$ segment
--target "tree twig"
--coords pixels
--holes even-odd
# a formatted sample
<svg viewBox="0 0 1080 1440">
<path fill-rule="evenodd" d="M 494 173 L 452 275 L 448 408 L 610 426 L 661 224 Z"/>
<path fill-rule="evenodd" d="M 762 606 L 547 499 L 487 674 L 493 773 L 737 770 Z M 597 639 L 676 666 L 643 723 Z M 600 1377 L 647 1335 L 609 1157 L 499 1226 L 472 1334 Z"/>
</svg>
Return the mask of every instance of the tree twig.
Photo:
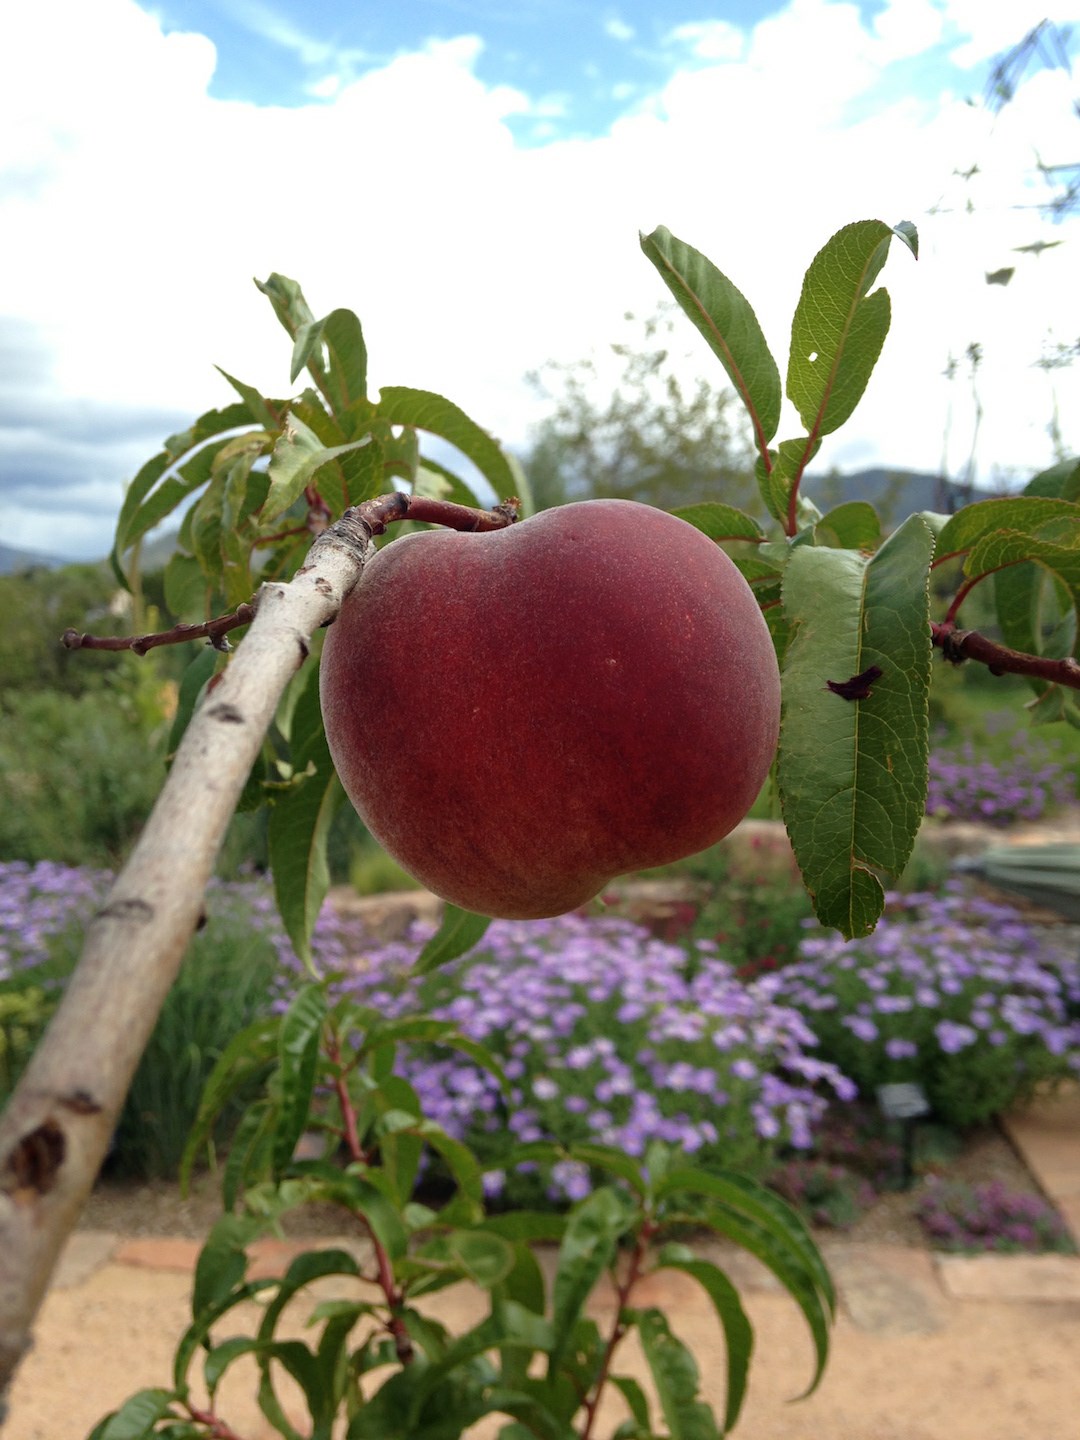
<svg viewBox="0 0 1080 1440">
<path fill-rule="evenodd" d="M 390 495 L 350 510 L 314 542 L 305 563 L 290 582 L 263 585 L 250 630 L 218 684 L 191 720 L 155 807 L 127 864 L 88 928 L 83 953 L 62 1001 L 0 1119 L 0 1395 L 5 1394 L 14 1370 L 30 1344 L 32 1324 L 59 1255 L 99 1171 L 135 1070 L 202 912 L 204 892 L 231 816 L 285 687 L 307 655 L 311 636 L 335 616 L 373 551 L 372 536 L 394 520 L 419 517 L 463 529 L 489 529 L 509 524 L 517 511 L 509 505 L 490 515 L 428 500 L 417 508 L 408 496 Z"/>
<path fill-rule="evenodd" d="M 969 659 L 985 664 L 994 675 L 1010 673 L 1034 677 L 1080 691 L 1080 662 L 1071 657 L 1056 659 L 1028 654 L 1006 647 L 973 630 L 959 630 L 953 622 L 931 623 L 932 643 L 941 649 L 945 658 L 952 664 L 960 664 Z"/>
<path fill-rule="evenodd" d="M 355 510 L 373 535 L 383 533 L 388 524 L 408 519 L 441 525 L 461 531 L 476 532 L 502 528 L 518 518 L 519 501 L 511 499 L 485 512 L 450 502 L 396 492 L 362 504 Z M 228 651 L 231 647 L 224 638 L 231 630 L 250 624 L 254 618 L 257 603 L 254 599 L 241 605 L 233 612 L 199 624 L 179 624 L 166 631 L 123 637 L 89 635 L 70 628 L 64 631 L 60 641 L 67 649 L 128 650 L 140 656 L 157 647 L 206 638 L 215 649 Z M 312 527 L 301 526 L 285 534 L 300 533 Z M 318 533 L 323 534 L 328 526 L 321 525 Z"/>
</svg>

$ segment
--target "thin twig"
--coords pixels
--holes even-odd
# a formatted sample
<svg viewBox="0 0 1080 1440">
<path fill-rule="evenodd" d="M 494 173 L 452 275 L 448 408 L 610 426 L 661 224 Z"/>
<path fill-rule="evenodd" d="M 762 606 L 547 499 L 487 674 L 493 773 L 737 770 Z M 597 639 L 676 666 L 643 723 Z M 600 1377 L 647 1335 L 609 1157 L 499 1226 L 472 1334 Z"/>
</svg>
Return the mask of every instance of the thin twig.
<svg viewBox="0 0 1080 1440">
<path fill-rule="evenodd" d="M 517 519 L 521 502 L 511 498 L 488 511 L 480 511 L 451 502 L 394 492 L 346 511 L 344 517 L 357 516 L 373 535 L 382 534 L 389 524 L 409 519 L 467 532 L 491 531 L 505 527 Z M 157 647 L 206 638 L 215 649 L 227 651 L 231 648 L 224 637 L 232 630 L 251 623 L 255 615 L 257 596 L 241 605 L 235 611 L 200 624 L 178 624 L 169 630 L 128 637 L 94 636 L 69 628 L 61 635 L 61 642 L 67 649 L 128 650 L 140 656 Z M 314 530 L 324 534 L 328 526 L 308 523 L 282 535 Z M 320 499 L 312 514 L 327 516 Z"/>
</svg>

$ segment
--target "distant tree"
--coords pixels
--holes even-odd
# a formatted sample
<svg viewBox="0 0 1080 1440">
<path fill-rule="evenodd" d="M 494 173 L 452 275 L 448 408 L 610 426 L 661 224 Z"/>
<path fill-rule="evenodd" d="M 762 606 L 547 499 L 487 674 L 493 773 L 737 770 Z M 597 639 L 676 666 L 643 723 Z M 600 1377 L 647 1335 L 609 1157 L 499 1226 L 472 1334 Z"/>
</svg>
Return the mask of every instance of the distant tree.
<svg viewBox="0 0 1080 1440">
<path fill-rule="evenodd" d="M 612 381 L 594 358 L 568 363 L 550 362 L 528 377 L 535 388 L 552 401 L 553 409 L 533 430 L 531 446 L 523 461 L 538 509 L 588 498 L 628 498 L 671 510 L 720 494 L 729 502 L 764 515 L 754 478 L 753 457 L 744 414 L 731 388 L 717 388 L 700 375 L 687 378 L 692 364 L 672 351 L 676 312 L 670 306 L 643 320 L 628 313 L 627 323 L 640 325 L 640 341 L 609 345 L 617 366 Z"/>
</svg>

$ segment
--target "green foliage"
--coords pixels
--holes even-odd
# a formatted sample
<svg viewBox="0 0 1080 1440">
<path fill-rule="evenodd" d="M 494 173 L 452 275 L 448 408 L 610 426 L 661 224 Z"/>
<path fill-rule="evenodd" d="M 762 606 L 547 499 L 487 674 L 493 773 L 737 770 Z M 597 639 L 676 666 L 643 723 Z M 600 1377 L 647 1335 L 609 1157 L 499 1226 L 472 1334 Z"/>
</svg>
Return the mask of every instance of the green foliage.
<svg viewBox="0 0 1080 1440">
<path fill-rule="evenodd" d="M 564 394 L 535 444 L 529 466 L 542 503 L 614 493 L 670 506 L 725 548 L 752 586 L 771 629 L 782 670 L 783 718 L 777 773 L 780 804 L 818 918 L 848 937 L 870 933 L 882 913 L 886 882 L 899 879 L 910 856 L 926 800 L 932 642 L 953 631 L 961 603 L 991 576 L 1000 633 L 1030 654 L 1058 658 L 1077 653 L 1080 594 L 1080 512 L 1075 465 L 1061 465 L 1034 480 L 1025 496 L 970 505 L 952 517 L 913 516 L 889 536 L 870 504 L 855 499 L 823 515 L 801 493 L 805 467 L 851 414 L 865 390 L 888 331 L 891 301 L 878 282 L 894 239 L 918 255 L 914 226 L 865 219 L 843 227 L 811 259 L 793 318 L 784 387 L 805 433 L 780 439 L 781 373 L 747 297 L 704 255 L 662 227 L 641 239 L 642 250 L 724 369 L 735 393 L 682 384 L 667 366 L 667 320 L 649 322 L 646 352 L 613 346 L 624 373 L 607 408 L 590 398 L 594 372 L 588 365 L 562 369 Z M 293 343 L 291 381 L 306 372 L 310 385 L 289 399 L 270 399 L 226 373 L 238 401 L 202 416 L 147 463 L 128 489 L 113 554 L 117 567 L 148 530 L 186 503 L 178 550 L 166 576 L 166 593 L 177 606 L 211 609 L 246 598 L 257 576 L 289 577 L 301 561 L 311 536 L 347 506 L 401 484 L 425 495 L 469 501 L 476 497 L 463 477 L 421 454 L 421 431 L 448 441 L 499 498 L 523 487 L 521 468 L 450 399 L 404 386 L 383 386 L 377 402 L 367 394 L 367 352 L 358 318 L 340 309 L 317 321 L 296 282 L 275 274 L 261 286 Z M 277 802 L 270 828 L 271 860 L 286 926 L 302 954 L 328 881 L 327 850 L 338 796 L 317 718 L 291 736 L 286 712 L 249 784 L 244 803 Z M 1035 720 L 1080 722 L 1075 690 L 1043 676 L 1033 678 Z M 747 499 L 738 476 L 750 474 L 729 410 L 737 395 L 749 420 L 758 496 Z"/>
<path fill-rule="evenodd" d="M 73 697 L 58 690 L 22 691 L 7 695 L 0 711 L 0 859 L 56 860 L 75 865 L 114 866 L 127 853 L 150 811 L 164 778 L 162 716 L 159 708 L 156 729 L 151 729 L 136 697 L 117 678 Z"/>
<path fill-rule="evenodd" d="M 565 1215 L 484 1215 L 478 1163 L 470 1151 L 421 1114 L 414 1092 L 394 1071 L 395 1049 L 414 1041 L 469 1045 L 449 1024 L 411 1017 L 393 1021 L 310 984 L 301 989 L 285 1014 L 253 1023 L 226 1047 L 211 1075 L 186 1158 L 192 1164 L 223 1111 L 242 1095 L 249 1109 L 223 1175 L 228 1212 L 211 1231 L 195 1268 L 191 1323 L 178 1343 L 171 1385 L 141 1390 L 96 1428 L 90 1440 L 137 1440 L 228 1429 L 228 1416 L 218 1408 L 221 1379 L 242 1355 L 257 1361 L 259 1407 L 272 1428 L 285 1435 L 455 1438 L 486 1415 L 501 1415 L 504 1440 L 537 1435 L 562 1440 L 589 1434 L 608 1385 L 619 1390 L 631 1415 L 618 1434 L 652 1435 L 661 1416 L 671 1434 L 722 1436 L 736 1423 L 745 1396 L 753 1335 L 736 1291 L 721 1269 L 676 1240 L 692 1214 L 696 1228 L 733 1239 L 759 1257 L 787 1289 L 807 1320 L 816 1353 L 811 1388 L 820 1380 L 835 1303 L 831 1282 L 804 1224 L 792 1210 L 757 1183 L 733 1174 L 703 1175 L 670 1147 L 655 1143 L 640 1161 L 598 1145 L 554 1154 L 582 1159 L 611 1177 Z M 662 1312 L 636 1303 L 642 1286 L 663 1269 L 677 1269 L 703 1287 L 726 1345 L 726 1399 L 721 1420 L 703 1398 L 697 1364 Z M 280 1278 L 249 1279 L 247 1247 L 297 1207 L 314 1202 L 339 1208 L 342 1232 L 359 1229 L 368 1242 L 361 1251 L 326 1249 L 299 1255 Z M 463 1280 L 481 1290 L 485 1313 L 470 1329 L 453 1336 L 422 1307 L 423 1298 Z M 413 1189 L 424 1150 L 438 1155 L 451 1180 L 451 1193 L 439 1210 L 418 1202 Z M 656 1393 L 651 1401 L 633 1376 L 621 1373 L 624 1340 L 636 1331 Z M 295 1382 L 310 1418 L 298 1431 L 295 1402 L 286 1411 L 277 1387 L 283 1371 Z M 608 1320 L 593 1319 L 590 1304 L 601 1281 L 613 1287 L 617 1305 Z M 293 1300 L 308 1306 L 310 1320 L 300 1339 L 284 1327 L 285 1309 Z M 297 1159 L 295 1144 L 305 1128 L 325 1137 L 321 1156 Z M 541 1241 L 558 1242 L 550 1285 L 531 1248 Z"/>
</svg>

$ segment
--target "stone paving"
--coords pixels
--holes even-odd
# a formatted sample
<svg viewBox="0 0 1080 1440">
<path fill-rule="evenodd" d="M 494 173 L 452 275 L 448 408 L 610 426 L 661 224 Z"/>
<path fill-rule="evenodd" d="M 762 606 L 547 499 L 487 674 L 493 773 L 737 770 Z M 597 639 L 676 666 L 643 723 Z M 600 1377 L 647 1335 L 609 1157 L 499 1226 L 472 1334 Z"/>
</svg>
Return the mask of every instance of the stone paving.
<svg viewBox="0 0 1080 1440">
<path fill-rule="evenodd" d="M 1038 1440 L 1080 1440 L 1080 1256 L 951 1256 L 900 1247 L 829 1240 L 823 1247 L 841 1302 L 827 1378 L 814 1397 L 798 1405 L 785 1405 L 809 1378 L 811 1351 L 799 1313 L 770 1273 L 744 1252 L 725 1249 L 716 1255 L 741 1292 L 755 1327 L 757 1357 L 751 1372 L 751 1397 L 737 1433 L 749 1440 Z M 36 1347 L 16 1378 L 4 1440 L 81 1440 L 96 1418 L 141 1385 L 167 1383 L 172 1348 L 185 1322 L 188 1290 L 200 1242 L 179 1238 L 128 1238 L 82 1230 L 69 1243 L 40 1319 Z M 1007 1133 L 1080 1244 L 1080 1087 L 1008 1117 Z M 715 1315 L 690 1277 L 669 1271 L 648 1278 L 638 1303 L 662 1305 L 697 1356 L 706 1397 L 717 1405 L 723 1398 L 724 1353 Z M 279 1274 L 311 1241 L 266 1240 L 253 1247 L 252 1274 Z M 476 1295 L 462 1287 L 435 1296 L 431 1309 L 453 1326 L 479 1318 Z M 250 1393 L 236 1395 L 233 1424 L 245 1440 L 268 1440 L 270 1433 L 252 1403 Z M 107 1368 L 102 1348 L 125 1355 L 110 1388 L 101 1384 Z M 620 1415 L 614 1410 L 598 1433 L 609 1436 Z M 480 1440 L 496 1433 L 497 1424 L 470 1431 Z M 608 1296 L 598 1295 L 597 1312 L 610 1308 Z M 626 1346 L 630 1371 L 642 1363 Z"/>
</svg>

